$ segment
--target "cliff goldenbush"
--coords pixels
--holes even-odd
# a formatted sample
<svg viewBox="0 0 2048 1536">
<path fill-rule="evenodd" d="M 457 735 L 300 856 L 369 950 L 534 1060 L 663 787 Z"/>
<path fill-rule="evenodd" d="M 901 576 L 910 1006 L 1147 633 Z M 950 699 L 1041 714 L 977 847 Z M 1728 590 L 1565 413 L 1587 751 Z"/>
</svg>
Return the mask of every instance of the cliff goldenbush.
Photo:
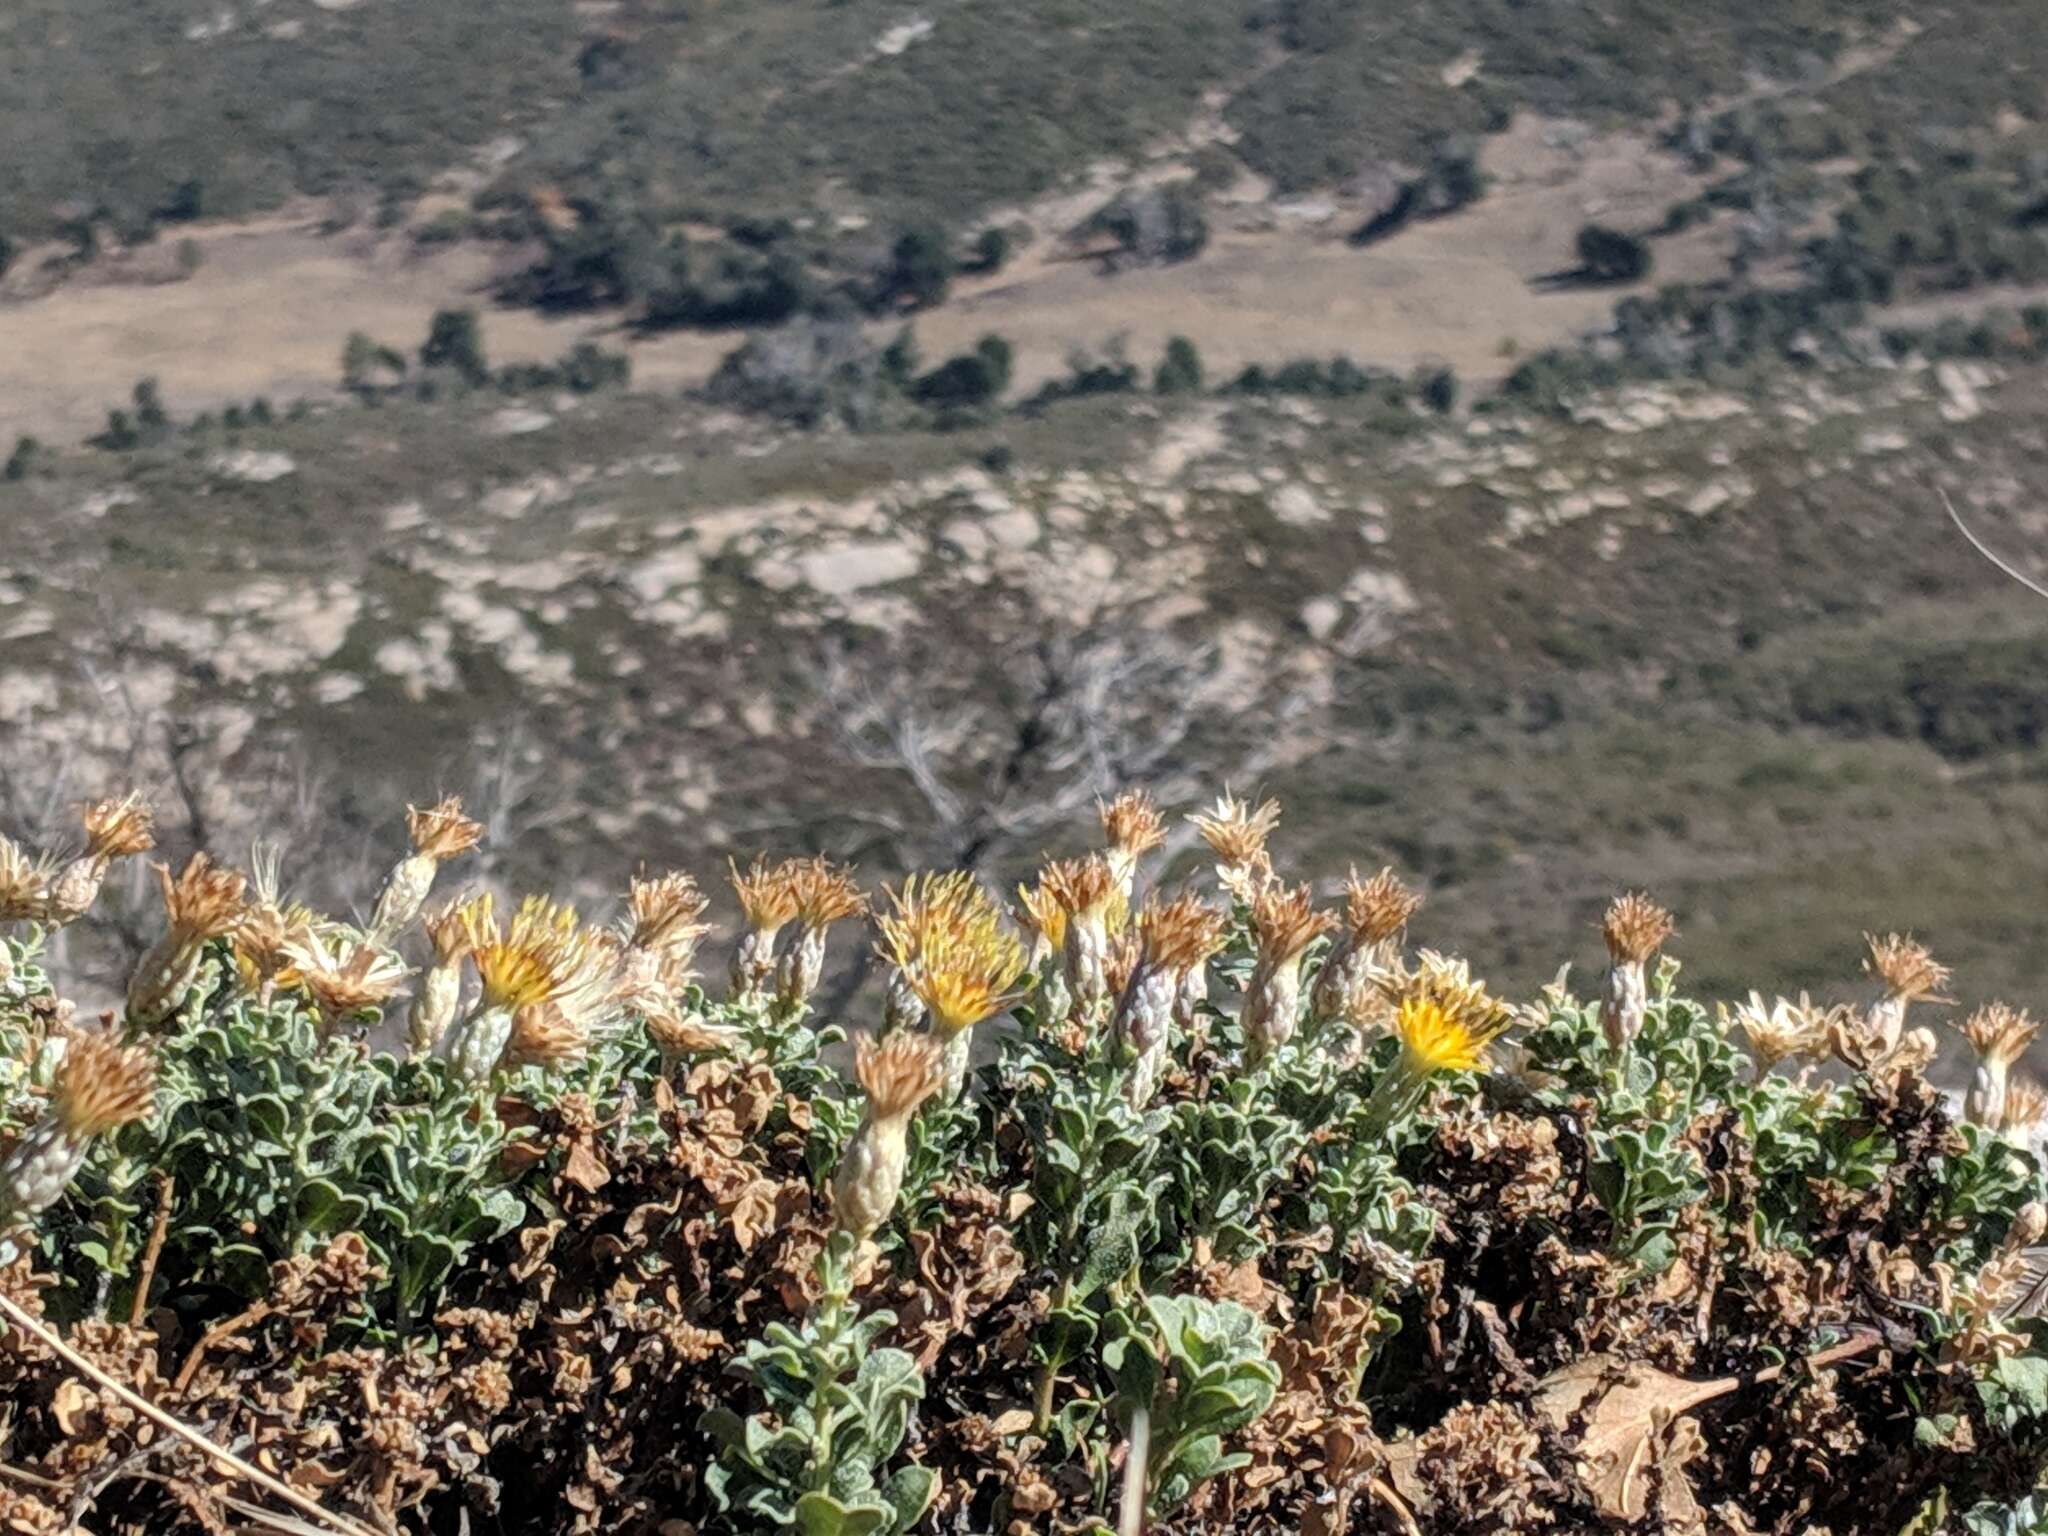
<svg viewBox="0 0 2048 1536">
<path fill-rule="evenodd" d="M 971 874 L 922 875 L 877 893 L 822 857 L 732 868 L 744 922 L 721 985 L 698 972 L 708 900 L 687 875 L 638 875 L 610 925 L 550 899 L 443 893 L 482 831 L 452 800 L 409 815 L 411 842 L 361 924 L 293 904 L 278 859 L 160 866 L 165 922 L 116 1009 L 83 1024 L 44 964 L 50 934 L 90 916 L 108 869 L 153 847 L 149 809 L 134 797 L 86 807 L 84 851 L 56 858 L 0 841 L 0 1311 L 5 1317 L 0 1525 L 11 1531 L 245 1529 L 759 1532 L 1864 1532 L 2034 1530 L 2048 1431 L 2041 1087 L 2013 1070 L 2037 1026 L 2001 1004 L 1959 1023 L 1978 1066 L 1959 1107 L 1928 1081 L 1947 970 L 1908 935 L 1869 935 L 1863 1006 L 1755 995 L 1710 1007 L 1680 994 L 1671 915 L 1634 893 L 1607 911 L 1608 970 L 1584 996 L 1565 975 L 1519 1006 L 1494 996 L 1465 962 L 1407 944 L 1419 900 L 1391 871 L 1351 881 L 1336 903 L 1282 881 L 1265 849 L 1279 809 L 1226 797 L 1192 821 L 1216 867 L 1171 889 L 1154 877 L 1165 818 L 1135 793 L 1103 806 L 1100 851 L 1050 864 L 1007 905 Z M 821 1009 L 822 984 L 873 920 L 880 979 L 840 1018 Z"/>
</svg>

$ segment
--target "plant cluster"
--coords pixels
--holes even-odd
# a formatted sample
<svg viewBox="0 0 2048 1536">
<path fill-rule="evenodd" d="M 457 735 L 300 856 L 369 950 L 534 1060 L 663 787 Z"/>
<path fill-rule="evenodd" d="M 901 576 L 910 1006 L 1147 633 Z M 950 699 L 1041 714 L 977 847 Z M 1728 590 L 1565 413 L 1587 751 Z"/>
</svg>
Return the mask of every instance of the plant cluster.
<svg viewBox="0 0 2048 1536">
<path fill-rule="evenodd" d="M 409 814 L 410 841 L 365 920 L 344 923 L 293 903 L 269 854 L 246 876 L 201 854 L 159 871 L 165 922 L 116 1011 L 81 1024 L 42 964 L 49 933 L 87 918 L 110 866 L 153 847 L 149 809 L 133 796 L 86 807 L 83 850 L 58 858 L 0 839 L 0 1413 L 0 1526 L 8 1530 L 454 1530 L 475 1519 L 528 1532 L 1370 1532 L 2024 1530 L 2048 1447 L 2048 1360 L 2037 1321 L 2048 1213 L 2037 1137 L 2048 1093 L 2015 1070 L 2037 1024 L 1997 1004 L 1959 1026 L 1979 1064 L 1959 1112 L 1927 1080 L 1948 971 L 1909 936 L 1870 936 L 1866 1007 L 1759 996 L 1711 1010 L 1677 992 L 1671 914 L 1632 893 L 1607 910 L 1608 970 L 1586 998 L 1564 976 L 1519 1007 L 1497 998 L 1463 961 L 1407 944 L 1421 899 L 1391 871 L 1351 879 L 1335 905 L 1281 877 L 1266 849 L 1280 809 L 1227 796 L 1189 819 L 1215 866 L 1171 887 L 1156 877 L 1166 819 L 1137 792 L 1103 805 L 1096 849 L 1049 863 L 1006 904 L 969 873 L 917 874 L 871 899 L 848 868 L 814 857 L 731 868 L 744 923 L 718 986 L 698 973 L 708 900 L 686 874 L 639 875 L 608 925 L 546 897 L 434 896 L 482 833 L 452 800 Z M 832 939 L 872 915 L 883 978 L 852 1029 L 818 1010 Z"/>
</svg>

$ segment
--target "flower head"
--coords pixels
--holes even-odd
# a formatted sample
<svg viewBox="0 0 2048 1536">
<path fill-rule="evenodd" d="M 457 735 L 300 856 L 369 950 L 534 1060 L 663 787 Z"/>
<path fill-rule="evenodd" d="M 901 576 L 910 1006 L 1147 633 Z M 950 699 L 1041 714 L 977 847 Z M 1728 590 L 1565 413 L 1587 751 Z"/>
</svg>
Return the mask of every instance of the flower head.
<svg viewBox="0 0 2048 1536">
<path fill-rule="evenodd" d="M 1120 884 L 1128 896 L 1139 858 L 1165 843 L 1164 821 L 1148 793 L 1142 790 L 1125 791 L 1109 802 L 1098 801 L 1098 811 L 1104 834 L 1109 846 L 1109 860 Z"/>
<path fill-rule="evenodd" d="M 504 1049 L 503 1066 L 510 1068 L 536 1064 L 545 1070 L 556 1070 L 580 1060 L 587 1050 L 589 1038 L 587 1023 L 579 1012 L 549 1000 L 519 1009 L 514 1016 L 512 1028 Z"/>
<path fill-rule="evenodd" d="M 1226 915 L 1192 895 L 1184 895 L 1166 903 L 1151 899 L 1139 912 L 1136 925 L 1143 963 L 1158 970 L 1180 973 L 1199 967 L 1225 945 L 1227 920 Z"/>
<path fill-rule="evenodd" d="M 1983 1061 L 2004 1068 L 2019 1060 L 2042 1026 L 2022 1010 L 2016 1010 L 2000 1001 L 1975 1010 L 1962 1027 L 1962 1032 Z"/>
<path fill-rule="evenodd" d="M 1934 961 L 1928 949 L 1907 935 L 1891 933 L 1882 936 L 1866 933 L 1864 937 L 1868 952 L 1863 968 L 1882 982 L 1889 997 L 1903 1001 L 1925 1000 L 1935 1002 L 1950 1001 L 1937 995 L 1950 978 L 1950 970 Z"/>
<path fill-rule="evenodd" d="M 911 875 L 900 889 L 883 888 L 891 911 L 877 914 L 876 923 L 881 935 L 876 951 L 880 958 L 900 970 L 910 971 L 950 933 L 976 904 L 988 904 L 975 877 L 965 871 Z"/>
<path fill-rule="evenodd" d="M 1226 789 L 1208 813 L 1193 813 L 1186 818 L 1195 827 L 1219 860 L 1218 873 L 1237 895 L 1246 895 L 1237 887 L 1271 871 L 1265 843 L 1280 820 L 1281 810 L 1277 802 L 1268 800 L 1255 807 L 1233 795 Z"/>
<path fill-rule="evenodd" d="M 50 882 L 57 870 L 54 862 L 46 856 L 32 855 L 8 838 L 0 835 L 0 922 L 22 921 L 38 917 L 43 911 Z"/>
<path fill-rule="evenodd" d="M 932 1037 L 910 1033 L 897 1033 L 878 1043 L 870 1036 L 859 1036 L 855 1042 L 855 1077 L 868 1098 L 868 1115 L 875 1120 L 885 1122 L 906 1121 L 944 1082 L 943 1049 Z"/>
<path fill-rule="evenodd" d="M 762 856 L 757 856 L 746 873 L 742 874 L 735 863 L 729 860 L 729 878 L 749 926 L 754 930 L 772 934 L 797 916 L 799 903 L 798 881 L 802 867 L 799 861 L 787 860 L 771 868 Z"/>
<path fill-rule="evenodd" d="M 425 810 L 409 805 L 407 811 L 408 834 L 416 852 L 438 863 L 448 861 L 473 848 L 482 840 L 483 826 L 462 813 L 462 802 L 459 796 L 448 796 Z"/>
<path fill-rule="evenodd" d="M 1057 953 L 1064 949 L 1067 918 L 1066 907 L 1054 896 L 1042 876 L 1036 887 L 1021 885 L 1017 888 L 1019 922 L 1037 935 L 1051 952 Z"/>
<path fill-rule="evenodd" d="M 229 933 L 241 923 L 245 911 L 242 900 L 246 882 L 242 874 L 219 866 L 204 852 L 193 854 L 179 875 L 173 877 L 167 865 L 155 865 L 172 933 L 185 942 L 199 942 Z"/>
<path fill-rule="evenodd" d="M 822 930 L 840 920 L 860 915 L 867 910 L 867 900 L 855 882 L 852 866 L 835 866 L 821 856 L 795 862 L 790 879 L 796 907 L 795 915 L 807 929 Z"/>
<path fill-rule="evenodd" d="M 1752 991 L 1746 1002 L 1739 1004 L 1732 1014 L 1724 1005 L 1719 1009 L 1723 1030 L 1732 1024 L 1742 1030 L 1761 1071 L 1767 1072 L 1780 1061 L 1794 1056 L 1819 1053 L 1827 1048 L 1834 1014 L 1813 1005 L 1804 992 L 1795 1003 L 1781 996 L 1767 1006 L 1759 993 Z"/>
<path fill-rule="evenodd" d="M 461 909 L 485 1006 L 519 1011 L 548 1001 L 563 1004 L 589 999 L 603 985 L 602 955 L 593 931 L 582 928 L 574 909 L 542 897 L 527 897 L 508 926 L 501 931 L 488 895 Z"/>
<path fill-rule="evenodd" d="M 2007 1086 L 2000 1127 L 2005 1133 L 2023 1136 L 2032 1133 L 2048 1115 L 2048 1089 L 2031 1077 L 2015 1077 Z"/>
<path fill-rule="evenodd" d="M 1307 884 L 1290 890 L 1276 883 L 1259 891 L 1252 903 L 1251 923 L 1261 964 L 1283 964 L 1298 958 L 1315 939 L 1332 931 L 1339 925 L 1335 914 L 1315 910 L 1313 890 Z"/>
<path fill-rule="evenodd" d="M 1423 897 L 1408 887 L 1388 866 L 1369 879 L 1361 881 L 1354 868 L 1347 882 L 1345 922 L 1355 942 L 1362 944 L 1380 944 L 1398 937 L 1423 902 Z"/>
<path fill-rule="evenodd" d="M 312 995 L 329 1027 L 344 1019 L 388 1002 L 410 972 L 396 954 L 335 927 L 323 930 L 309 923 L 288 940 L 286 948 L 297 983 Z"/>
<path fill-rule="evenodd" d="M 77 1030 L 71 1033 L 51 1089 L 51 1112 L 67 1134 L 79 1140 L 99 1135 L 149 1115 L 156 1083 L 154 1054 L 145 1046 L 124 1046 L 112 1030 Z"/>
<path fill-rule="evenodd" d="M 1016 999 L 1013 989 L 1025 970 L 1026 959 L 1019 941 L 1003 927 L 1000 911 L 977 882 L 946 889 L 943 900 L 929 909 L 930 921 L 916 937 L 919 948 L 903 969 L 907 982 L 928 1011 L 934 1033 L 950 1037 L 1005 1009 Z"/>
<path fill-rule="evenodd" d="M 1513 1011 L 1492 997 L 1481 984 L 1471 980 L 1465 963 L 1426 953 L 1418 970 L 1400 980 L 1394 1030 L 1402 1044 L 1403 1060 L 1411 1074 L 1426 1075 L 1444 1071 L 1475 1070 L 1484 1065 L 1486 1047 L 1508 1029 L 1514 1021 Z"/>
<path fill-rule="evenodd" d="M 132 793 L 124 797 L 104 799 L 89 803 L 82 808 L 81 819 L 87 842 L 86 857 L 100 861 L 129 856 L 151 850 L 154 845 L 152 808 L 137 794 Z"/>
<path fill-rule="evenodd" d="M 473 932 L 471 922 L 465 915 L 466 911 L 479 902 L 489 903 L 489 896 L 478 896 L 465 899 L 452 900 L 427 913 L 423 919 L 423 926 L 434 953 L 434 963 L 444 966 L 455 964 L 470 952 Z"/>
<path fill-rule="evenodd" d="M 1674 926 L 1671 914 L 1640 893 L 1627 893 L 1612 901 L 1602 921 L 1602 933 L 1612 961 L 1617 964 L 1643 964 L 1673 935 Z"/>
<path fill-rule="evenodd" d="M 637 876 L 630 881 L 628 900 L 630 920 L 625 939 L 630 948 L 679 957 L 685 968 L 698 940 L 708 929 L 700 920 L 709 902 L 688 873 L 674 872 L 657 877 Z"/>
<path fill-rule="evenodd" d="M 1041 873 L 1040 891 L 1051 898 L 1062 910 L 1069 924 L 1077 920 L 1100 927 L 1116 926 L 1108 922 L 1113 910 L 1120 906 L 1120 891 L 1110 864 L 1101 855 L 1087 858 L 1055 861 L 1047 865 Z"/>
</svg>

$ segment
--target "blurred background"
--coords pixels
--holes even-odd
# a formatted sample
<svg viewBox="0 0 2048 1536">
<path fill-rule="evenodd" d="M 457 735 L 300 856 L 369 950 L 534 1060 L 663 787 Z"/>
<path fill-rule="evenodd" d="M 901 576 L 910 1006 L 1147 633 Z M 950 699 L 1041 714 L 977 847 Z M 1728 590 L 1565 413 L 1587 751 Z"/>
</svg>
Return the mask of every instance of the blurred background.
<svg viewBox="0 0 2048 1536">
<path fill-rule="evenodd" d="M 718 883 L 728 854 L 828 852 L 877 882 L 926 865 L 972 867 L 1003 888 L 1092 839 L 1095 797 L 1140 784 L 1177 812 L 1234 789 L 1281 799 L 1280 865 L 1326 884 L 1389 863 L 1428 893 L 1412 934 L 1516 991 L 1600 960 L 1597 912 L 1618 888 L 1646 888 L 1675 910 L 1690 985 L 1858 996 L 1862 930 L 1910 929 L 1957 971 L 1956 999 L 2036 1001 L 2044 973 L 2048 603 L 1987 563 L 1941 506 L 2024 573 L 2048 569 L 2048 13 L 2022 0 L 1704 0 L 1581 7 L 1478 0 L 436 0 L 13 0 L 0 33 L 0 829 L 46 846 L 75 839 L 77 800 L 138 784 L 158 804 L 164 848 L 246 861 L 253 837 L 279 839 L 295 895 L 359 909 L 402 844 L 404 804 L 460 792 L 490 832 L 464 876 L 609 906 L 642 862 Z M 107 995 L 159 920 L 139 865 L 58 957 L 83 996 Z"/>
</svg>

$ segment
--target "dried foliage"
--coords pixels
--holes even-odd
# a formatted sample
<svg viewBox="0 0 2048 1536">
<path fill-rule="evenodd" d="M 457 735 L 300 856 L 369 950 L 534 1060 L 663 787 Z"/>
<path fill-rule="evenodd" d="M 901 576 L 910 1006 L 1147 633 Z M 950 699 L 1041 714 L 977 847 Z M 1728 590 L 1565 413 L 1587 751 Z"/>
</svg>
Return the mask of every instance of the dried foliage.
<svg viewBox="0 0 2048 1536">
<path fill-rule="evenodd" d="M 273 869 L 251 882 L 203 858 L 165 880 L 166 934 L 139 969 L 125 1016 L 79 1030 L 41 966 L 57 864 L 0 844 L 0 1291 L 11 1337 L 0 1355 L 0 1529 L 14 1532 L 320 1529 L 280 1488 L 342 1531 L 1088 1533 L 1125 1523 L 1158 1533 L 1859 1532 L 2019 1528 L 2048 1452 L 2048 1361 L 2035 1319 L 2048 1285 L 2039 1087 L 2004 1075 L 2033 1021 L 1998 1007 L 1964 1025 L 1982 1070 L 1965 1120 L 1925 1078 L 1934 1038 L 1902 1022 L 1947 976 L 1910 940 L 1872 941 L 1886 996 L 1869 1015 L 1754 995 L 1719 1014 L 1676 993 L 1668 914 L 1635 896 L 1609 913 L 1616 988 L 1508 1006 L 1456 958 L 1401 950 L 1418 899 L 1389 872 L 1351 887 L 1341 915 L 1280 880 L 1263 846 L 1279 812 L 1227 798 L 1199 820 L 1221 891 L 1141 889 L 1165 822 L 1147 798 L 1101 806 L 1102 853 L 1050 866 L 1026 893 L 1022 934 L 972 875 L 919 876 L 886 895 L 875 925 L 887 996 L 855 1041 L 812 1006 L 822 945 L 870 905 L 848 869 L 812 858 L 733 871 L 743 919 L 723 996 L 695 976 L 706 900 L 685 876 L 637 878 L 609 928 L 547 898 L 424 905 L 433 870 L 402 870 L 363 928 L 281 904 Z M 148 813 L 133 799 L 94 808 L 88 831 L 109 859 L 147 846 Z M 450 805 L 412 818 L 429 864 L 469 848 L 474 828 Z M 386 1025 L 410 985 L 409 1028 Z"/>
</svg>

